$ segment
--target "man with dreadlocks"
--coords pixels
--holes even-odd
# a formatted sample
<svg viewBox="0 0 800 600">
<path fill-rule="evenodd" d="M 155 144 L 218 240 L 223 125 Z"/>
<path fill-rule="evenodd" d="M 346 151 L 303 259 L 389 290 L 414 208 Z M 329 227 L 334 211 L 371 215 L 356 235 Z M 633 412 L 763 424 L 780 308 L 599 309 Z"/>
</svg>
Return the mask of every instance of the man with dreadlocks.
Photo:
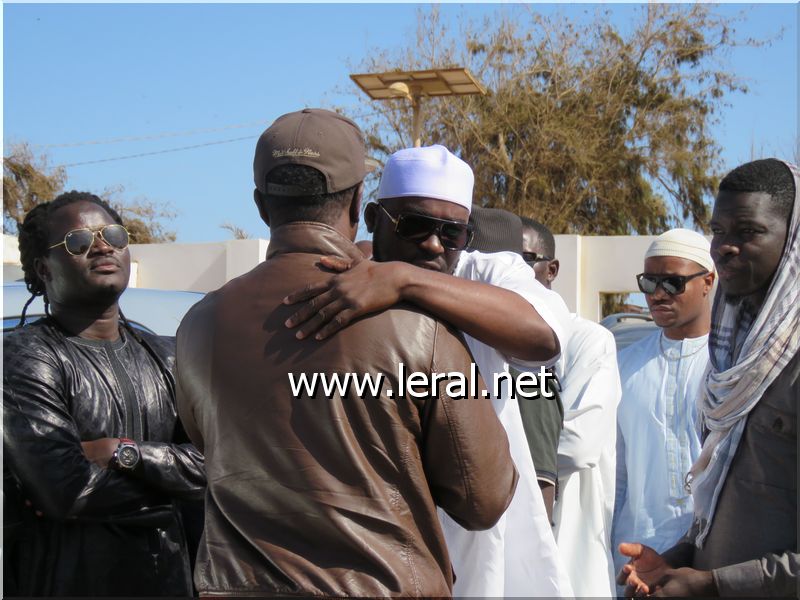
<svg viewBox="0 0 800 600">
<path fill-rule="evenodd" d="M 21 514 L 22 525 L 16 539 L 4 545 L 5 595 L 43 596 L 191 596 L 192 586 L 186 543 L 177 506 L 178 499 L 202 499 L 205 482 L 202 456 L 186 439 L 175 413 L 174 340 L 134 331 L 121 314 L 117 301 L 127 285 L 130 269 L 128 235 L 118 214 L 96 195 L 72 191 L 30 210 L 19 230 L 21 260 L 27 286 L 33 297 L 43 295 L 47 316 L 4 337 L 3 426 L 5 497 Z"/>
<path fill-rule="evenodd" d="M 661 555 L 641 544 L 620 544 L 621 552 L 633 559 L 621 571 L 618 582 L 628 584 L 626 595 L 688 596 L 797 597 L 800 566 L 797 531 L 797 412 L 800 395 L 800 172 L 793 166 L 772 158 L 748 163 L 734 169 L 721 181 L 710 225 L 712 231 L 711 254 L 718 270 L 720 286 L 713 305 L 709 344 L 710 363 L 698 409 L 704 438 L 701 453 L 685 479 L 694 501 L 694 523 L 682 541 Z"/>
</svg>

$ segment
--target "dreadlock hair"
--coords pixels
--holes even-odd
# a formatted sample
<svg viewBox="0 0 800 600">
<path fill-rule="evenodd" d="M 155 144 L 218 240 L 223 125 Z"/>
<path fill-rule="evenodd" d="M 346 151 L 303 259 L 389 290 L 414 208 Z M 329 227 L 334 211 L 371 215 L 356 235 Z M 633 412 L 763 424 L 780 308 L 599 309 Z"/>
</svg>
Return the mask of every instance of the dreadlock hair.
<svg viewBox="0 0 800 600">
<path fill-rule="evenodd" d="M 522 222 L 523 228 L 533 230 L 538 236 L 544 250 L 545 254 L 554 259 L 556 250 L 554 237 L 551 231 L 543 224 L 537 221 L 527 217 L 520 217 Z"/>
<path fill-rule="evenodd" d="M 109 214 L 116 223 L 123 225 L 121 217 L 109 204 L 97 196 L 87 192 L 72 191 L 61 194 L 52 201 L 39 204 L 28 212 L 19 228 L 18 239 L 21 266 L 23 271 L 25 284 L 31 296 L 24 306 L 18 327 L 24 326 L 27 309 L 36 296 L 42 296 L 45 304 L 45 312 L 49 316 L 49 302 L 44 284 L 35 272 L 34 264 L 35 259 L 44 257 L 48 254 L 49 236 L 48 237 L 51 215 L 60 208 L 78 202 L 90 202 L 96 204 Z M 131 328 L 123 316 L 126 327 Z"/>
<path fill-rule="evenodd" d="M 746 163 L 734 169 L 723 178 L 719 185 L 719 191 L 744 192 L 761 192 L 769 194 L 776 215 L 788 221 L 791 214 L 796 192 L 793 174 L 786 164 L 776 158 L 769 158 Z"/>
</svg>

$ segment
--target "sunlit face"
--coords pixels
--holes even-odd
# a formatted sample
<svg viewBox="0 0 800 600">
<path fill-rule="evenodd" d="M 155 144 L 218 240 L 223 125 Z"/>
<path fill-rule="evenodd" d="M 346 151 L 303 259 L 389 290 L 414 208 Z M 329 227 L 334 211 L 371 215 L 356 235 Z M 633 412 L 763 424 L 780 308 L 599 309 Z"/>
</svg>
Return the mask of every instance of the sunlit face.
<svg viewBox="0 0 800 600">
<path fill-rule="evenodd" d="M 50 249 L 45 256 L 37 260 L 37 273 L 44 283 L 49 301 L 64 305 L 81 305 L 115 301 L 127 286 L 130 274 L 130 256 L 128 248 L 120 250 L 113 248 L 97 235 L 91 247 L 84 255 L 73 256 L 66 251 L 63 245 Z M 63 241 L 66 233 L 75 229 L 86 228 L 94 231 L 116 222 L 103 208 L 91 202 L 80 201 L 63 206 L 51 214 L 49 220 L 48 247 Z"/>
<path fill-rule="evenodd" d="M 737 192 L 721 191 L 716 199 L 710 224 L 713 235 L 711 243 L 711 254 L 718 270 L 721 290 L 729 297 L 743 297 L 766 292 L 779 264 L 786 240 L 788 225 L 786 218 L 778 214 L 769 194 L 761 192 Z"/>
<path fill-rule="evenodd" d="M 396 260 L 413 264 L 420 267 L 445 273 L 452 273 L 458 261 L 461 251 L 445 249 L 436 233 L 423 240 L 414 242 L 400 238 L 395 232 L 395 226 L 385 212 L 373 204 L 365 215 L 368 226 L 373 233 L 373 252 L 375 260 L 383 262 Z M 395 218 L 401 213 L 412 213 L 464 223 L 468 223 L 469 213 L 465 207 L 446 201 L 420 197 L 401 197 L 381 200 L 381 204 Z"/>
<path fill-rule="evenodd" d="M 708 295 L 713 284 L 713 274 L 705 275 L 686 280 L 684 292 L 676 295 L 669 295 L 660 284 L 653 293 L 644 295 L 654 321 L 661 328 L 678 331 L 689 328 L 700 319 L 704 318 L 708 310 Z M 707 270 L 703 267 L 690 259 L 668 256 L 658 256 L 645 259 L 644 266 L 644 273 L 650 275 L 678 275 L 689 276 Z"/>
</svg>

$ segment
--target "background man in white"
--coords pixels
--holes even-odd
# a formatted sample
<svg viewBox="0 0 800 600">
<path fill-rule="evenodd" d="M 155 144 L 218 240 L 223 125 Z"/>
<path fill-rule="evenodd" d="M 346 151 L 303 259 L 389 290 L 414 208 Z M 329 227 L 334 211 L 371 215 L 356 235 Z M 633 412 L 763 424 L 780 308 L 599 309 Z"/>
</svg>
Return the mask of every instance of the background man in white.
<svg viewBox="0 0 800 600">
<path fill-rule="evenodd" d="M 574 593 L 579 597 L 608 597 L 614 595 L 614 567 L 610 543 L 615 487 L 615 471 L 616 413 L 621 393 L 614 338 L 610 331 L 596 323 L 573 314 L 570 338 L 562 353 L 563 369 L 561 398 L 564 408 L 564 425 L 559 438 L 557 467 L 559 488 L 554 510 L 555 534 L 557 544 L 569 574 Z M 523 217 L 523 258 L 532 267 L 536 279 L 549 289 L 559 270 L 554 237 L 543 224 Z"/>
<path fill-rule="evenodd" d="M 697 400 L 708 361 L 708 337 L 711 308 L 709 295 L 715 278 L 709 243 L 701 234 L 685 229 L 674 229 L 662 234 L 652 243 L 645 256 L 644 273 L 637 276 L 639 287 L 644 294 L 652 315 L 660 330 L 621 351 L 618 356 L 623 395 L 618 410 L 616 495 L 612 539 L 617 571 L 627 561 L 618 551 L 619 542 L 639 540 L 660 552 L 669 548 L 685 533 L 691 523 L 693 508 L 692 499 L 685 487 L 685 475 L 700 453 L 700 439 L 697 424 Z"/>
</svg>

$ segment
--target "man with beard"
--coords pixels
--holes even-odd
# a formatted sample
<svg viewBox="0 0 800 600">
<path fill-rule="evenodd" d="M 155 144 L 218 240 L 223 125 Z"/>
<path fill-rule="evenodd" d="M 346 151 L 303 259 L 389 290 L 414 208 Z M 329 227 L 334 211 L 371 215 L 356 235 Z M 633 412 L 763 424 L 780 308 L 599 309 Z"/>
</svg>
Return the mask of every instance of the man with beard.
<svg viewBox="0 0 800 600">
<path fill-rule="evenodd" d="M 710 295 L 714 280 L 714 267 L 709 251 L 709 243 L 701 234 L 685 229 L 673 229 L 657 237 L 646 252 L 643 273 L 637 275 L 637 281 L 659 330 L 622 350 L 617 354 L 622 392 L 617 412 L 616 492 L 612 533 L 612 549 L 625 540 L 641 540 L 660 551 L 668 549 L 685 533 L 691 522 L 692 500 L 684 485 L 684 476 L 700 453 L 700 439 L 696 424 L 696 405 L 708 359 L 707 345 L 710 320 Z M 616 570 L 620 569 L 626 559 L 615 551 Z"/>
<path fill-rule="evenodd" d="M 373 236 L 374 261 L 323 259 L 323 264 L 344 272 L 330 280 L 289 295 L 286 303 L 309 301 L 286 322 L 289 327 L 299 326 L 297 336 L 324 339 L 362 316 L 402 301 L 412 302 L 458 327 L 464 334 L 477 366 L 489 385 L 496 412 L 508 435 L 512 456 L 521 476 L 514 499 L 500 521 L 486 532 L 469 532 L 445 515 L 441 515 L 445 536 L 457 579 L 453 593 L 458 596 L 571 596 L 571 587 L 557 551 L 520 416 L 519 404 L 508 382 L 494 387 L 495 373 L 538 371 L 540 366 L 554 364 L 566 339 L 569 313 L 561 297 L 539 285 L 520 256 L 510 252 L 492 253 L 464 252 L 470 239 L 465 233 L 472 206 L 473 173 L 469 166 L 442 146 L 403 149 L 390 156 L 382 174 L 376 201 L 365 208 L 365 221 Z"/>
<path fill-rule="evenodd" d="M 202 455 L 189 443 L 177 419 L 174 377 L 175 341 L 131 329 L 120 312 L 118 299 L 127 286 L 130 272 L 129 236 L 117 212 L 95 195 L 72 191 L 35 207 L 27 214 L 19 230 L 20 256 L 26 284 L 33 297 L 43 295 L 47 316 L 4 337 L 3 428 L 5 496 L 22 517 L 16 538 L 2 548 L 6 596 L 190 596 L 192 592 L 189 559 L 176 499 L 202 500 L 205 484 Z"/>
<path fill-rule="evenodd" d="M 772 158 L 748 163 L 734 169 L 721 181 L 710 224 L 713 235 L 711 253 L 718 270 L 720 283 L 713 307 L 710 343 L 710 365 L 699 407 L 704 436 L 702 452 L 685 479 L 694 500 L 694 522 L 684 539 L 661 555 L 654 549 L 639 543 L 622 543 L 621 552 L 632 559 L 621 572 L 617 581 L 627 584 L 626 595 L 687 596 L 796 597 L 799 565 L 797 539 L 797 412 L 800 389 L 800 203 L 797 168 Z"/>
</svg>

